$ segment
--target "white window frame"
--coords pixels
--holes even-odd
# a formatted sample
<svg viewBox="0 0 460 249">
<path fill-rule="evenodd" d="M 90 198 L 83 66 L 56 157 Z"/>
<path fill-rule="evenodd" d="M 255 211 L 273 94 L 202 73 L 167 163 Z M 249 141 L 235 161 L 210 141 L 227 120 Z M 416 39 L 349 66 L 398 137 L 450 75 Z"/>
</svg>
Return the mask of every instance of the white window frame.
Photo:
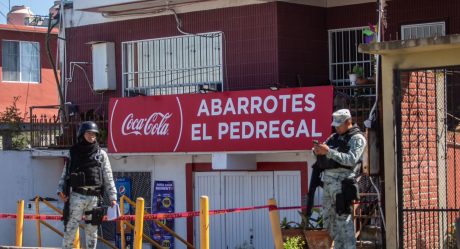
<svg viewBox="0 0 460 249">
<path fill-rule="evenodd" d="M 401 40 L 415 39 L 422 38 L 433 37 L 438 36 L 442 36 L 446 35 L 445 21 L 441 21 L 443 22 L 439 22 L 421 23 L 417 24 L 401 25 Z M 436 26 L 436 31 L 434 35 L 430 35 L 430 34 L 428 36 L 419 34 L 420 31 L 426 31 L 428 28 L 428 32 L 431 33 L 431 29 Z M 410 33 L 408 38 L 407 39 L 405 38 L 407 34 L 405 33 L 410 29 Z M 438 31 L 437 27 L 441 27 L 441 34 L 438 35 Z M 412 34 L 414 30 L 416 32 L 414 37 Z"/>
<path fill-rule="evenodd" d="M 328 38 L 329 60 L 329 78 L 334 86 L 346 86 L 350 85 L 350 81 L 347 73 L 354 65 L 358 65 L 364 68 L 364 77 L 371 77 L 373 68 L 371 57 L 371 55 L 358 52 L 358 45 L 364 43 L 364 36 L 361 31 L 368 27 L 364 26 L 362 27 L 355 27 L 339 29 L 334 29 L 328 30 Z M 332 43 L 335 42 L 337 48 L 337 40 L 333 42 L 333 33 L 347 33 L 348 31 L 349 34 L 354 33 L 354 39 L 361 42 L 355 45 L 356 46 L 354 50 L 354 57 L 357 59 L 352 61 L 353 60 L 344 61 L 344 57 L 342 52 L 342 57 L 341 61 L 336 60 L 339 54 L 337 50 L 333 51 Z M 348 52 L 351 57 L 351 46 L 348 47 Z M 342 51 L 345 51 L 344 45 L 342 42 L 341 47 Z M 349 35 L 349 44 L 351 44 L 351 40 Z M 333 61 L 335 54 L 336 61 Z M 337 77 L 340 73 L 342 77 Z"/>
<path fill-rule="evenodd" d="M 3 52 L 2 55 L 2 82 L 9 83 L 30 83 L 39 84 L 41 81 L 41 64 L 40 43 L 38 42 L 31 41 L 11 40 L 7 39 L 3 39 L 1 40 L 2 48 L 3 50 L 3 42 L 15 42 L 19 43 L 19 51 L 18 60 L 21 60 L 22 50 L 21 42 L 22 43 L 29 43 L 33 44 L 33 47 L 37 49 L 38 53 L 38 81 L 23 81 L 21 77 L 21 71 L 22 73 L 21 66 L 21 62 L 19 61 L 20 68 L 19 69 L 19 81 L 7 80 L 3 80 L 4 75 L 3 70 L 4 66 L 3 61 Z"/>
<path fill-rule="evenodd" d="M 208 90 L 223 91 L 223 57 L 224 55 L 223 32 L 211 32 L 202 34 L 167 37 L 123 42 L 121 47 L 122 61 L 122 74 L 123 96 L 139 95 L 160 95 L 193 93 L 198 92 L 200 88 L 204 88 Z"/>
</svg>

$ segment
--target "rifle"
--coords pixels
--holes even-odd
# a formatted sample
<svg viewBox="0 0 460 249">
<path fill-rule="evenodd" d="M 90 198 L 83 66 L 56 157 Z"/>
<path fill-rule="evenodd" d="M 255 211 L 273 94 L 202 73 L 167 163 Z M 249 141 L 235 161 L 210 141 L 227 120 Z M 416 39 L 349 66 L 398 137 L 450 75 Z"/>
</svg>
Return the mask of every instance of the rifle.
<svg viewBox="0 0 460 249">
<path fill-rule="evenodd" d="M 66 226 L 69 220 L 70 212 L 70 186 L 71 188 L 70 179 L 70 158 L 67 158 L 65 166 L 65 176 L 64 180 L 63 191 L 64 195 L 68 197 L 67 201 L 64 203 L 63 216 L 62 221 L 63 219 L 64 227 L 64 231 L 66 230 Z"/>
<path fill-rule="evenodd" d="M 321 180 L 321 174 L 323 170 L 323 169 L 320 168 L 318 160 L 312 165 L 313 169 L 308 191 L 306 206 L 307 204 L 306 213 L 306 217 L 310 217 L 312 213 L 312 211 L 314 200 L 314 195 L 317 188 L 317 187 L 321 187 L 323 186 L 323 182 Z"/>
</svg>

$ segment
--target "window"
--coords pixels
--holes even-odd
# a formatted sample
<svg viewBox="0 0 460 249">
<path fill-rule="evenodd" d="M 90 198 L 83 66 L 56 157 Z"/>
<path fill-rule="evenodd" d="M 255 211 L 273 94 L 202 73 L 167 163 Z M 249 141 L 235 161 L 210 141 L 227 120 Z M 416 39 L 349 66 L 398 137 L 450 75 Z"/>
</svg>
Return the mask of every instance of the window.
<svg viewBox="0 0 460 249">
<path fill-rule="evenodd" d="M 339 86 L 349 85 L 350 83 L 347 71 L 352 69 L 354 65 L 358 65 L 362 67 L 364 71 L 364 76 L 368 77 L 372 76 L 372 70 L 373 64 L 371 59 L 371 55 L 357 52 L 359 44 L 364 43 L 364 38 L 363 31 L 364 27 L 359 28 L 355 28 L 332 30 L 329 31 L 329 76 L 334 85 Z"/>
<path fill-rule="evenodd" d="M 445 23 L 443 22 L 435 22 L 431 23 L 416 24 L 410 25 L 402 25 L 401 28 L 401 40 L 414 39 L 431 37 L 440 36 L 444 36 L 445 34 Z"/>
<path fill-rule="evenodd" d="M 218 32 L 199 35 L 191 35 L 147 40 L 127 42 L 122 43 L 122 76 L 125 96 L 142 95 L 158 95 L 192 93 L 198 92 L 200 88 L 204 85 L 209 89 L 218 90 L 222 90 L 223 78 L 222 55 L 222 33 Z"/>
<path fill-rule="evenodd" d="M 2 40 L 2 81 L 23 82 L 40 82 L 40 48 L 38 42 L 14 41 Z"/>
</svg>

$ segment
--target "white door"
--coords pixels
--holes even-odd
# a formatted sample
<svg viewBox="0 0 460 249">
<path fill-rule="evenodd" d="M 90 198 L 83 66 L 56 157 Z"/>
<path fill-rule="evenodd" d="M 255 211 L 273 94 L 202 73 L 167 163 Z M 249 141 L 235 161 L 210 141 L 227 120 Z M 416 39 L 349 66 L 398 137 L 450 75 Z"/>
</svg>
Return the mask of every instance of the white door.
<svg viewBox="0 0 460 249">
<path fill-rule="evenodd" d="M 257 209 L 259 210 L 249 211 L 252 216 L 252 226 L 250 229 L 250 233 L 252 237 L 252 245 L 257 249 L 270 248 L 274 248 L 274 242 L 273 244 L 271 225 L 269 218 L 269 213 L 268 209 Z M 267 205 L 268 200 L 274 197 L 273 180 L 273 172 L 258 172 L 256 173 L 250 173 L 251 179 L 251 194 L 252 206 L 260 206 Z"/>
<path fill-rule="evenodd" d="M 301 177 L 300 171 L 275 171 L 274 174 L 275 197 L 278 206 L 282 207 L 289 206 L 301 206 Z M 280 210 L 280 217 L 281 221 L 285 216 L 288 221 L 301 222 L 301 218 L 298 212 L 300 210 Z"/>
<path fill-rule="evenodd" d="M 279 206 L 300 206 L 301 199 L 300 184 L 300 172 L 296 171 L 277 171 L 273 172 L 196 172 L 194 180 L 194 210 L 199 210 L 199 197 L 202 195 L 209 195 L 210 210 L 255 206 L 262 206 L 267 204 L 268 199 L 275 197 Z M 217 249 L 234 249 L 246 242 L 253 245 L 255 249 L 269 249 L 274 248 L 268 209 L 261 209 L 227 214 L 210 216 L 210 248 Z M 199 219 L 195 217 L 195 227 L 194 234 L 196 248 L 199 248 Z M 296 210 L 291 211 L 281 211 L 281 218 L 288 214 L 291 220 L 300 220 Z"/>
<path fill-rule="evenodd" d="M 235 208 L 252 206 L 251 199 L 251 184 L 250 182 L 251 178 L 247 172 L 221 172 L 221 185 L 224 191 L 223 200 L 223 206 L 226 208 Z M 224 232 L 226 236 L 224 249 L 234 249 L 242 245 L 243 242 L 250 243 L 250 231 L 252 219 L 251 218 L 251 211 L 246 211 L 242 212 L 224 214 L 225 220 L 225 228 Z"/>
<path fill-rule="evenodd" d="M 196 172 L 194 179 L 194 210 L 199 210 L 200 200 L 200 196 L 204 195 L 208 196 L 209 200 L 209 210 L 224 209 L 221 205 L 221 197 L 220 172 Z M 215 215 L 210 217 L 210 248 L 224 248 L 225 236 L 222 231 L 223 231 L 224 219 L 223 215 Z M 196 242 L 195 248 L 199 248 L 200 243 L 199 228 L 199 217 L 195 217 L 194 222 L 195 226 L 194 231 L 195 244 Z"/>
</svg>

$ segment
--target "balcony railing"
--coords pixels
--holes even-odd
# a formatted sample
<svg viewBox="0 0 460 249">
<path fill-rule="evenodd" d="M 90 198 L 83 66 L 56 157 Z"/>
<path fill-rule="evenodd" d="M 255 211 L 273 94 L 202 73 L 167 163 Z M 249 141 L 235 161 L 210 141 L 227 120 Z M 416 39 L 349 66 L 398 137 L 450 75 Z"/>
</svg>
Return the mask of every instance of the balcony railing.
<svg viewBox="0 0 460 249">
<path fill-rule="evenodd" d="M 69 121 L 61 122 L 57 116 L 48 117 L 44 115 L 40 116 L 33 115 L 31 119 L 30 128 L 30 143 L 32 148 L 43 148 L 66 149 L 71 147 L 77 140 L 77 132 L 81 122 L 89 120 L 93 121 L 98 125 L 100 133 L 98 137 L 98 142 L 102 147 L 106 147 L 107 143 L 107 120 L 104 116 L 100 117 L 87 116 L 71 118 Z"/>
<path fill-rule="evenodd" d="M 344 86 L 338 86 L 334 87 L 334 110 L 345 108 L 349 109 L 353 118 L 353 121 L 360 126 L 360 128 L 364 129 L 364 121 L 368 119 L 371 110 L 375 102 L 376 98 L 376 93 L 375 84 L 370 84 L 368 85 Z"/>
</svg>

